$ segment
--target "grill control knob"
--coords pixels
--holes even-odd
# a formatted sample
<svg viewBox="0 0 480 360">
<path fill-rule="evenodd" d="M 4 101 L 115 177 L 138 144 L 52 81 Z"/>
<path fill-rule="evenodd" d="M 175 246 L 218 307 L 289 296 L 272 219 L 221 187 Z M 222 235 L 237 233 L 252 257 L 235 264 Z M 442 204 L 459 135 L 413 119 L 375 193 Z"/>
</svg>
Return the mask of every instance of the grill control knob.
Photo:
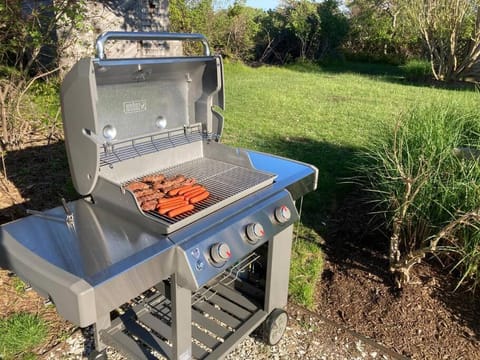
<svg viewBox="0 0 480 360">
<path fill-rule="evenodd" d="M 222 263 L 227 261 L 231 256 L 231 251 L 229 245 L 225 243 L 217 243 L 213 245 L 212 245 L 210 249 L 210 256 L 213 262 L 216 263 Z"/>
<path fill-rule="evenodd" d="M 263 226 L 259 223 L 252 223 L 246 226 L 246 233 L 248 241 L 253 244 L 254 244 L 261 240 L 265 236 L 265 232 Z"/>
<path fill-rule="evenodd" d="M 277 221 L 282 224 L 287 223 L 291 218 L 291 212 L 289 208 L 285 205 L 284 205 L 277 207 L 274 214 Z"/>
</svg>

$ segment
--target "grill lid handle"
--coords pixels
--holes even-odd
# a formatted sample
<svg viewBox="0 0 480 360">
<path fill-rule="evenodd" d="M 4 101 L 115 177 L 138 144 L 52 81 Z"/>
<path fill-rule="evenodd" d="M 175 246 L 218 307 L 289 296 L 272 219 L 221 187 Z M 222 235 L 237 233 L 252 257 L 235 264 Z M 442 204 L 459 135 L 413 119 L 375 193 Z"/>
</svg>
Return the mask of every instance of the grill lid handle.
<svg viewBox="0 0 480 360">
<path fill-rule="evenodd" d="M 204 56 L 210 56 L 211 54 L 210 49 L 206 38 L 204 35 L 196 33 L 180 33 L 158 32 L 121 32 L 112 31 L 108 32 L 105 32 L 98 37 L 96 41 L 96 54 L 98 59 L 102 60 L 106 59 L 104 48 L 104 44 L 109 40 L 130 40 L 134 41 L 151 40 L 165 41 L 169 40 L 186 41 L 198 41 L 202 43 L 204 50 Z"/>
</svg>

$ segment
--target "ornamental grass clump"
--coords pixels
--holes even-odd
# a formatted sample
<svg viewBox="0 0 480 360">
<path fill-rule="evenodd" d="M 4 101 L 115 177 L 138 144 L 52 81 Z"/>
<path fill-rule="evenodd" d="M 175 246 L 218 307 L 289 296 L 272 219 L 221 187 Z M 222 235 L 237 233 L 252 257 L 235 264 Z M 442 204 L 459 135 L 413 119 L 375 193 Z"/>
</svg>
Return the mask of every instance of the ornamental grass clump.
<svg viewBox="0 0 480 360">
<path fill-rule="evenodd" d="M 399 288 L 409 282 L 411 269 L 428 254 L 433 254 L 445 265 L 460 272 L 460 283 L 467 281 L 474 286 L 480 282 L 480 111 L 476 109 L 466 109 L 453 105 L 437 104 L 415 109 L 402 116 L 393 129 L 384 132 L 364 154 L 366 161 L 362 162 L 361 171 L 367 189 L 371 193 L 379 214 L 383 215 L 390 235 L 390 269 L 394 276 L 396 284 Z"/>
</svg>

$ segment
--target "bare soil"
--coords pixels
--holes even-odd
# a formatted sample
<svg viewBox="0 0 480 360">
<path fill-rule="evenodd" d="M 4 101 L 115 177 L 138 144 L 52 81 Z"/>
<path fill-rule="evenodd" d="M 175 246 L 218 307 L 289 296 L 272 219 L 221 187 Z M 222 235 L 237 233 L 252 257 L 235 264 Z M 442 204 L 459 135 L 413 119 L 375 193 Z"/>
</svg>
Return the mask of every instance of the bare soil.
<svg viewBox="0 0 480 360">
<path fill-rule="evenodd" d="M 369 209 L 356 192 L 347 198 L 327 223 L 327 229 L 323 245 L 326 261 L 321 283 L 316 295 L 317 312 L 329 319 L 370 338 L 401 355 L 414 359 L 480 359 L 480 323 L 477 318 L 480 311 L 480 297 L 462 288 L 455 290 L 459 280 L 445 270 L 441 269 L 437 260 L 430 259 L 414 268 L 412 283 L 399 290 L 395 290 L 388 269 L 388 258 L 387 237 L 372 223 Z"/>
<path fill-rule="evenodd" d="M 415 359 L 480 359 L 480 323 L 478 319 L 480 303 L 470 292 L 461 289 L 454 291 L 457 281 L 450 274 L 440 269 L 435 261 L 417 266 L 414 276 L 414 282 L 401 291 L 394 291 L 388 271 L 386 236 L 370 227 L 368 211 L 358 198 L 352 196 L 339 207 L 327 222 L 327 229 L 322 246 L 326 255 L 325 269 L 316 296 L 316 313 L 357 333 L 362 334 L 401 355 Z M 63 141 L 50 142 L 40 139 L 33 139 L 24 149 L 8 152 L 5 158 L 7 177 L 0 168 L 0 224 L 25 216 L 26 209 L 44 210 L 59 205 L 62 197 L 72 201 L 76 196 L 72 186 Z M 15 312 L 25 311 L 38 314 L 49 322 L 51 331 L 48 341 L 35 351 L 42 355 L 59 342 L 64 334 L 69 334 L 74 330 L 72 326 L 58 317 L 53 307 L 44 305 L 44 300 L 33 291 L 19 291 L 15 289 L 17 281 L 7 270 L 0 270 L 0 317 L 4 318 Z M 322 341 L 316 336 L 315 341 Z"/>
</svg>

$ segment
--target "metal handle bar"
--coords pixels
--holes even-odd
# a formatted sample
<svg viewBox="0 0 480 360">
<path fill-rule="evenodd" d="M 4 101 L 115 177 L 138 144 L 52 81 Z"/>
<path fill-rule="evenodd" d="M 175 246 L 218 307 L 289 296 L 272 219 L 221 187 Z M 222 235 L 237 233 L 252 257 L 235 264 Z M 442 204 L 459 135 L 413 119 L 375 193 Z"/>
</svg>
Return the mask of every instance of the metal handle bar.
<svg viewBox="0 0 480 360">
<path fill-rule="evenodd" d="M 168 40 L 189 41 L 198 41 L 202 43 L 204 50 L 204 56 L 210 56 L 210 49 L 207 40 L 204 35 L 196 33 L 180 33 L 158 32 L 118 32 L 112 31 L 110 32 L 105 32 L 98 37 L 96 41 L 96 51 L 97 57 L 101 60 L 105 59 L 104 45 L 107 40 L 134 40 L 138 41 L 145 40 L 157 40 L 164 41 Z"/>
</svg>

